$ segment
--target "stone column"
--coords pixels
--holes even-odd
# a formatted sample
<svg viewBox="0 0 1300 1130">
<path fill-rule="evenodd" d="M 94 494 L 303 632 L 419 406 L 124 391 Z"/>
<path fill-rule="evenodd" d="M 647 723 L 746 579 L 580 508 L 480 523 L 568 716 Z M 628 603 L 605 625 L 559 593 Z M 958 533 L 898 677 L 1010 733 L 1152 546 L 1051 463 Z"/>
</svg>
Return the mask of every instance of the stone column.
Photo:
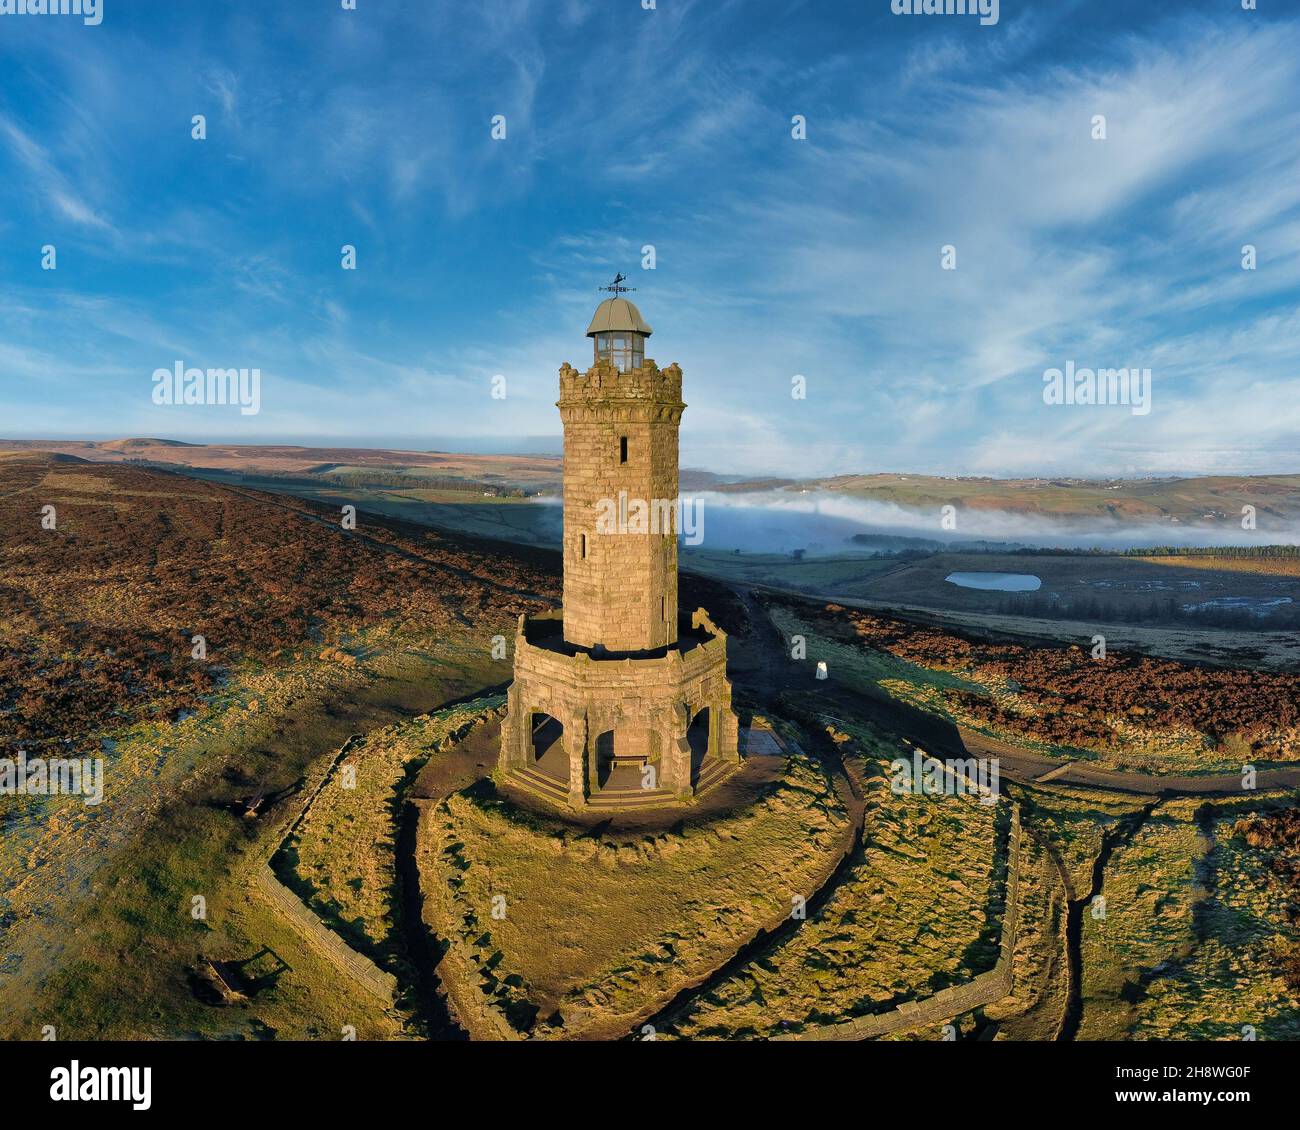
<svg viewBox="0 0 1300 1130">
<path fill-rule="evenodd" d="M 530 743 L 531 712 L 523 708 L 523 700 L 516 682 L 511 684 L 507 694 L 507 713 L 501 728 L 501 746 L 499 764 L 504 773 L 528 765 L 528 747 Z"/>
<path fill-rule="evenodd" d="M 675 705 L 665 727 L 659 786 L 680 799 L 689 797 L 692 793 L 691 782 L 691 755 L 687 734 L 690 715 L 688 707 L 683 702 Z"/>
<path fill-rule="evenodd" d="M 587 800 L 587 769 L 589 740 L 587 715 L 584 710 L 570 717 L 564 724 L 564 740 L 568 758 L 569 771 L 568 784 L 570 806 L 576 809 L 585 807 Z"/>
<path fill-rule="evenodd" d="M 730 701 L 725 701 L 711 708 L 711 719 L 717 731 L 716 743 L 712 752 L 724 762 L 735 764 L 740 762 L 738 732 L 738 719 L 730 705 Z"/>
</svg>

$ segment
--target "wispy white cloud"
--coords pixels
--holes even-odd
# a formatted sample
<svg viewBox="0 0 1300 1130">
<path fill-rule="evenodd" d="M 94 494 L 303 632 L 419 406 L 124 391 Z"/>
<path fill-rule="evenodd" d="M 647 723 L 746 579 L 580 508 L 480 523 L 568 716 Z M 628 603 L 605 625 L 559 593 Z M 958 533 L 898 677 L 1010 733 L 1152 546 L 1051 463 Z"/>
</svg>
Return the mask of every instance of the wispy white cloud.
<svg viewBox="0 0 1300 1130">
<path fill-rule="evenodd" d="M 7 144 L 11 153 L 25 169 L 34 195 L 37 199 L 58 214 L 78 225 L 108 231 L 113 227 L 96 212 L 81 196 L 81 192 L 60 171 L 46 149 L 39 144 L 10 119 L 0 115 L 0 136 Z"/>
</svg>

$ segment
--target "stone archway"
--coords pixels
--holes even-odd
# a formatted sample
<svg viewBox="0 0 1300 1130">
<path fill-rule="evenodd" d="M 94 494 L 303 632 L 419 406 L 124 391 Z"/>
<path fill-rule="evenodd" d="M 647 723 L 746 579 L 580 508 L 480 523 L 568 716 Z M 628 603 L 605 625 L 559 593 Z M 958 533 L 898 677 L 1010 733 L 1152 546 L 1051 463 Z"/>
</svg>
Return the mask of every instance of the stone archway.
<svg viewBox="0 0 1300 1130">
<path fill-rule="evenodd" d="M 615 742 L 615 733 L 614 729 L 608 729 L 596 735 L 593 744 L 595 763 L 596 786 L 603 789 L 607 783 L 614 764 Z"/>
<path fill-rule="evenodd" d="M 569 768 L 563 723 L 553 716 L 541 711 L 533 711 L 530 715 L 529 766 L 567 785 L 569 774 Z"/>
<path fill-rule="evenodd" d="M 700 709 L 691 720 L 687 730 L 687 740 L 690 750 L 690 782 L 693 789 L 697 783 L 706 761 L 713 749 L 713 713 L 710 707 L 705 706 Z"/>
</svg>

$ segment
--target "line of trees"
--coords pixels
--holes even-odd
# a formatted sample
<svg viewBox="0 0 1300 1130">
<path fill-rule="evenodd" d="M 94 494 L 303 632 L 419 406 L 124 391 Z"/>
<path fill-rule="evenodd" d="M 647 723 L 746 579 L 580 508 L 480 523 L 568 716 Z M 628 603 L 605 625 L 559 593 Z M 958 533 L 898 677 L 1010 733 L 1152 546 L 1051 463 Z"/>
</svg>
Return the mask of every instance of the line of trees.
<svg viewBox="0 0 1300 1130">
<path fill-rule="evenodd" d="M 351 471 L 327 471 L 318 474 L 269 470 L 245 471 L 186 467 L 205 476 L 212 475 L 219 481 L 270 481 L 281 485 L 318 489 L 335 486 L 358 489 L 377 488 L 415 489 L 472 492 L 500 497 L 525 497 L 523 489 L 480 480 L 450 476 L 430 476 L 378 469 L 362 469 Z M 176 470 L 176 465 L 138 459 L 123 461 L 151 469 Z"/>
<path fill-rule="evenodd" d="M 1186 607 L 1175 597 L 1118 603 L 1090 597 L 1073 600 L 1062 600 L 1040 595 L 1016 594 L 1003 597 L 999 609 L 1001 613 L 1014 616 L 1098 622 L 1165 625 L 1174 624 L 1198 628 L 1208 627 L 1255 631 L 1287 631 L 1300 629 L 1300 604 L 1278 605 L 1266 613 L 1256 613 L 1246 608 L 1220 607 Z"/>
<path fill-rule="evenodd" d="M 963 542 L 930 542 L 926 544 L 915 544 L 919 539 L 895 539 L 860 534 L 848 539 L 856 544 L 881 546 L 870 558 L 918 559 L 940 553 L 953 553 L 1019 556 L 1160 557 L 1191 556 L 1249 558 L 1300 558 L 1300 545 L 1287 545 L 1184 547 L 1170 546 L 1115 548 L 1028 547 L 1016 544 L 981 541 Z M 891 542 L 912 542 L 905 548 L 892 548 Z"/>
<path fill-rule="evenodd" d="M 1127 549 L 1121 552 L 1125 556 L 1218 556 L 1248 558 L 1293 558 L 1300 557 L 1300 545 L 1268 545 L 1261 546 L 1191 547 L 1180 547 L 1164 546 L 1141 549 Z"/>
</svg>

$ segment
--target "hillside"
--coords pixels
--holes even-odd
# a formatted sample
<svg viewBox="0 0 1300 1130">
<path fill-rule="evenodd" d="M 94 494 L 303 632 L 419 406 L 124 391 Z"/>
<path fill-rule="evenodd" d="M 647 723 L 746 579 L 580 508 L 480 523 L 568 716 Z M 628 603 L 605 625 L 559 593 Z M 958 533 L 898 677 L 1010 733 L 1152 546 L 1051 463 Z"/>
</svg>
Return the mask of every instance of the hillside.
<svg viewBox="0 0 1300 1130">
<path fill-rule="evenodd" d="M 104 441 L 56 440 L 0 440 L 0 452 L 50 452 L 79 457 L 94 462 L 132 462 L 249 476 L 340 476 L 357 470 L 386 474 L 402 474 L 417 478 L 462 480 L 474 487 L 514 488 L 535 491 L 559 486 L 560 459 L 554 456 L 518 456 L 465 454 L 352 447 L 308 447 L 284 445 L 196 444 L 162 439 L 130 438 Z"/>
<path fill-rule="evenodd" d="M 1294 676 L 1228 671 L 1116 655 L 1099 667 L 1081 649 L 970 641 L 947 630 L 791 598 L 734 596 L 698 576 L 682 575 L 683 606 L 707 605 L 730 634 L 730 672 L 740 701 L 771 695 L 801 723 L 799 740 L 817 753 L 787 786 L 754 755 L 755 804 L 721 816 L 706 802 L 685 815 L 717 834 L 668 827 L 650 838 L 621 825 L 609 842 L 554 834 L 528 813 L 509 815 L 484 778 L 495 759 L 495 729 L 454 748 L 449 735 L 499 709 L 511 659 L 493 646 L 523 612 L 553 606 L 560 590 L 558 554 L 424 528 L 362 511 L 356 531 L 340 527 L 338 507 L 133 465 L 13 452 L 0 461 L 0 756 L 57 752 L 102 760 L 103 803 L 67 796 L 4 797 L 0 819 L 0 1037 L 27 1038 L 51 1022 L 63 1038 L 317 1039 L 351 1025 L 360 1039 L 426 1038 L 455 1032 L 430 984 L 460 985 L 442 964 L 420 984 L 421 940 L 405 930 L 424 906 L 396 879 L 414 858 L 461 888 L 472 855 L 469 896 L 482 902 L 485 878 L 511 889 L 511 931 L 499 928 L 506 977 L 475 978 L 511 991 L 520 976 L 571 1018 L 621 1032 L 624 1012 L 676 997 L 678 980 L 725 962 L 763 914 L 787 915 L 770 876 L 824 888 L 850 916 L 870 925 L 872 962 L 830 982 L 807 965 L 793 935 L 774 933 L 756 961 L 797 973 L 798 998 L 826 1017 L 892 1004 L 901 961 L 910 995 L 933 988 L 931 957 L 914 953 L 917 923 L 940 939 L 958 979 L 988 965 L 987 921 L 997 909 L 996 832 L 988 809 L 945 810 L 943 827 L 894 821 L 881 794 L 862 841 L 900 844 L 859 869 L 832 866 L 855 831 L 823 771 L 839 757 L 891 756 L 902 734 L 1003 744 L 1009 773 L 1025 760 L 1037 777 L 1060 756 L 1065 771 L 1229 771 L 1233 801 L 1243 757 L 1276 775 L 1295 772 Z M 285 964 L 284 976 L 234 1008 L 214 999 L 203 968 L 235 969 L 268 953 Z M 1225 993 L 1277 989 L 1264 947 L 1285 932 L 1277 913 L 1260 904 L 1249 975 L 1215 974 Z M 396 1007 L 338 968 L 320 934 L 331 931 L 406 986 Z M 450 838 L 412 856 L 421 825 L 402 803 L 415 781 L 461 791 L 436 811 Z M 967 896 L 935 918 L 928 893 L 954 877 L 949 863 L 911 848 L 941 833 L 970 870 Z M 710 990 L 694 999 L 740 1011 L 708 1021 L 719 1032 L 747 1030 L 756 1004 Z M 826 682 L 791 666 L 780 638 L 798 633 L 831 668 Z M 321 919 L 308 930 L 278 898 L 276 876 Z M 1193 1008 L 1150 1009 L 1150 1023 L 1188 1024 Z M 1167 849 L 1169 874 L 1184 874 L 1191 849 L 1180 841 Z M 900 891 L 898 915 L 871 915 L 886 889 Z M 495 963 L 470 923 L 468 955 Z M 1280 1006 L 1268 1003 L 1260 1023 L 1281 1032 Z M 774 997 L 760 1021 L 779 1025 L 783 1004 Z M 610 1017 L 589 1007 L 617 988 Z M 663 879 L 671 871 L 692 895 L 682 899 Z M 333 776 L 345 765 L 357 773 L 354 787 Z M 42 528 L 43 507 L 54 507 L 55 528 Z M 653 861 L 655 883 L 633 881 Z M 811 852 L 797 870 L 785 853 Z M 583 944 L 556 945 L 562 929 Z"/>
<path fill-rule="evenodd" d="M 867 500 L 920 509 L 936 509 L 946 503 L 977 510 L 990 510 L 1064 518 L 1102 518 L 1134 521 L 1175 520 L 1180 523 L 1239 522 L 1244 504 L 1254 506 L 1258 513 L 1284 517 L 1300 515 L 1300 475 L 1195 477 L 1097 480 L 1076 478 L 1028 479 L 1005 479 L 887 474 L 840 476 L 804 482 L 795 489 L 826 490 Z"/>
<path fill-rule="evenodd" d="M 748 493 L 823 491 L 914 509 L 934 510 L 948 503 L 972 509 L 1057 518 L 1237 525 L 1245 505 L 1254 506 L 1259 516 L 1300 517 L 1300 475 L 1114 479 L 953 477 L 888 473 L 843 475 L 803 480 L 729 475 L 687 468 L 681 472 L 682 490 Z M 547 455 L 484 455 L 371 448 L 274 445 L 194 444 L 162 439 L 130 438 L 104 441 L 0 441 L 0 455 L 6 451 L 53 452 L 97 462 L 135 462 L 180 468 L 229 481 L 245 478 L 287 479 L 287 487 L 382 486 L 464 493 L 464 497 L 443 497 L 438 502 L 470 502 L 485 493 L 558 493 L 561 482 L 561 459 Z"/>
<path fill-rule="evenodd" d="M 278 819 L 296 802 L 307 771 L 351 735 L 422 713 L 508 678 L 509 664 L 493 657 L 492 637 L 512 634 L 518 614 L 551 606 L 559 592 L 555 555 L 521 549 L 505 555 L 476 541 L 362 516 L 355 532 L 341 529 L 338 510 L 137 466 L 82 462 L 67 455 L 12 453 L 0 460 L 0 758 L 66 756 L 100 759 L 102 798 L 30 795 L 0 797 L 0 1035 L 29 1033 L 28 1008 L 58 1018 L 60 1032 L 152 1032 L 162 1001 L 171 1033 L 214 1022 L 247 1037 L 247 1016 L 207 1016 L 180 974 L 199 949 L 214 946 L 250 952 L 271 938 L 314 988 L 310 1004 L 283 1001 L 285 1017 L 355 1015 L 364 1035 L 393 1036 L 392 1019 L 360 1014 L 356 989 L 319 972 L 262 908 L 229 909 L 245 897 L 229 870 L 253 842 L 261 818 Z M 216 930 L 175 911 L 196 889 L 212 901 Z M 147 948 L 152 956 L 123 984 L 115 977 L 124 955 Z M 53 507 L 54 529 L 42 527 L 44 507 Z"/>
<path fill-rule="evenodd" d="M 65 461 L 63 455 L 0 459 L 0 688 L 0 751 L 16 743 L 84 742 L 104 726 L 168 717 L 195 706 L 231 666 L 250 657 L 270 661 L 284 649 L 341 638 L 377 622 L 427 629 L 452 626 L 509 632 L 518 613 L 541 606 L 556 590 L 552 569 L 524 551 L 483 568 L 483 550 L 471 540 L 367 521 L 353 534 L 301 501 L 228 488 L 155 470 Z M 207 647 L 206 662 L 192 660 L 192 638 L 202 635 Z M 56 528 L 45 530 L 40 522 L 43 506 L 55 507 Z"/>
<path fill-rule="evenodd" d="M 288 928 L 271 905 L 248 894 L 262 851 L 310 792 L 307 785 L 351 738 L 424 717 L 509 680 L 512 661 L 495 641 L 512 639 L 519 614 L 553 607 L 559 596 L 559 554 L 439 532 L 362 512 L 356 530 L 342 529 L 336 508 L 137 466 L 86 462 L 70 455 L 11 452 L 0 459 L 0 758 L 79 757 L 99 762 L 100 795 L 0 796 L 0 1038 L 28 1037 L 45 1022 L 76 1036 L 265 1038 L 271 1029 L 306 1036 L 352 1023 L 362 1039 L 395 1038 L 431 1019 L 435 1005 L 384 1011 Z M 207 953 L 244 955 L 271 945 L 294 968 L 293 988 L 261 999 L 256 1013 L 211 1008 L 186 973 Z M 196 891 L 208 901 L 206 919 L 188 912 Z M 706 601 L 724 612 L 727 604 L 716 591 Z M 130 964 L 127 955 L 148 951 L 149 960 Z M 41 524 L 53 506 L 54 529 Z"/>
</svg>

